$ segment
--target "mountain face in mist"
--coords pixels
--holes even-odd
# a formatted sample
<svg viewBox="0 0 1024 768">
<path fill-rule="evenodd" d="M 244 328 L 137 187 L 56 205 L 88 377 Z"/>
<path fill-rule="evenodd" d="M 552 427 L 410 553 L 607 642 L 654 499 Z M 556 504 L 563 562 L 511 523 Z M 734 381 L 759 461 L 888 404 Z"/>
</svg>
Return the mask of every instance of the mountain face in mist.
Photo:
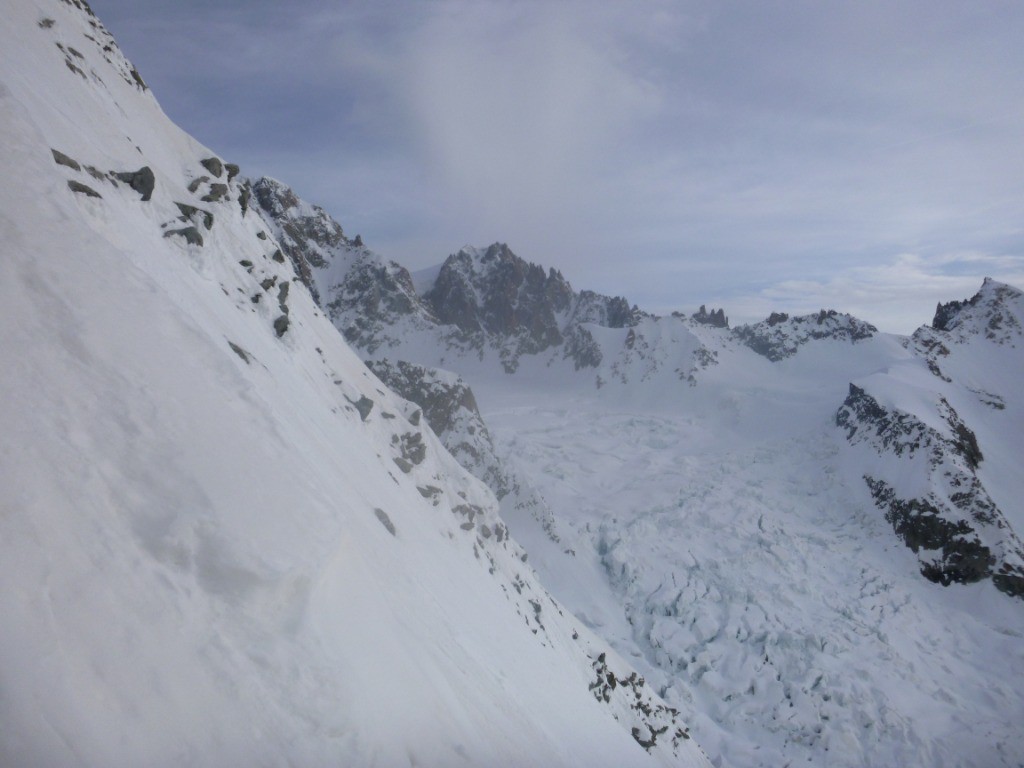
<svg viewBox="0 0 1024 768">
<path fill-rule="evenodd" d="M 170 124 L 140 77 L 84 0 L 16 0 L 0 20 L 0 290 L 5 364 L 0 372 L 0 489 L 0 613 L 0 763 L 5 766 L 254 765 L 708 765 L 678 712 L 664 703 L 634 669 L 545 590 L 501 517 L 496 494 L 462 468 L 438 437 L 442 433 L 461 460 L 498 486 L 497 463 L 471 394 L 453 375 L 399 366 L 379 373 L 424 405 L 395 394 L 351 350 L 327 318 L 335 284 L 316 280 L 332 267 L 356 267 L 368 252 L 328 217 L 270 182 L 251 183 L 240 170 Z M 361 297 L 383 313 L 388 297 Z"/>
<path fill-rule="evenodd" d="M 712 756 L 735 765 L 776 765 L 795 760 L 842 765 L 1015 765 L 1024 752 L 1013 718 L 1024 700 L 1006 681 L 1023 657 L 1004 642 L 1022 629 L 1024 486 L 1015 467 L 1024 448 L 1022 293 L 988 279 L 974 298 L 939 305 L 933 322 L 906 338 L 880 332 L 869 322 L 829 309 L 796 318 L 775 312 L 762 322 L 732 328 L 722 308 L 655 317 L 624 300 L 573 289 L 558 270 L 529 263 L 498 242 L 486 248 L 464 248 L 435 268 L 413 273 L 364 249 L 340 248 L 311 275 L 333 322 L 375 371 L 424 408 L 439 397 L 429 382 L 453 381 L 463 402 L 483 445 L 455 455 L 502 496 L 502 515 L 529 550 L 544 582 L 598 632 L 634 661 L 688 719 Z"/>
</svg>

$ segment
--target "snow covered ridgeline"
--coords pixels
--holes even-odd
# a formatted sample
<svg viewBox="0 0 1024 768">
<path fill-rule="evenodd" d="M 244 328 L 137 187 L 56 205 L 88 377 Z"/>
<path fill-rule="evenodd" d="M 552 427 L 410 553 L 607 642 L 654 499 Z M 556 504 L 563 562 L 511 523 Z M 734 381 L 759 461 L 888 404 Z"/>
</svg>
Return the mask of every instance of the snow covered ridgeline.
<svg viewBox="0 0 1024 768">
<path fill-rule="evenodd" d="M 699 372 L 714 364 L 721 349 L 741 344 L 774 362 L 791 357 L 810 341 L 833 340 L 855 343 L 870 338 L 878 331 L 868 323 L 830 310 L 794 318 L 776 313 L 761 323 L 731 329 L 722 309 L 658 318 L 630 305 L 624 298 L 574 290 L 558 270 L 529 263 L 500 242 L 485 248 L 466 247 L 446 259 L 443 264 L 415 275 L 343 235 L 341 227 L 323 210 L 301 200 L 294 191 L 279 182 L 263 178 L 253 185 L 263 216 L 287 245 L 285 250 L 346 339 L 366 357 L 398 359 L 434 367 L 465 367 L 451 360 L 493 360 L 504 373 L 514 373 L 529 358 L 560 369 L 565 362 L 577 372 L 591 372 L 590 381 L 599 387 L 610 381 L 648 380 L 663 370 L 695 385 Z"/>
<path fill-rule="evenodd" d="M 940 396 L 935 408 L 944 423 L 942 431 L 929 426 L 913 415 L 884 407 L 863 389 L 851 384 L 848 398 L 835 416 L 837 425 L 845 430 L 851 444 L 865 443 L 873 447 L 882 458 L 863 476 L 877 505 L 884 510 L 896 533 L 921 559 L 923 576 L 945 585 L 990 579 L 997 588 L 1011 596 L 1024 597 L 1024 547 L 978 478 L 976 471 L 983 458 L 976 437 L 946 400 Z"/>
<path fill-rule="evenodd" d="M 1011 596 L 1024 597 L 1024 546 L 1008 518 L 986 488 L 985 482 L 1004 488 L 1009 472 L 985 473 L 987 456 L 999 463 L 1020 457 L 1019 430 L 1021 424 L 1020 377 L 1024 369 L 1022 356 L 1024 297 L 1018 289 L 987 279 L 973 298 L 939 305 L 931 326 L 919 328 L 907 346 L 924 361 L 933 377 L 910 376 L 902 372 L 872 375 L 859 386 L 851 383 L 849 395 L 835 418 L 852 445 L 870 445 L 879 459 L 864 455 L 864 478 L 875 501 L 902 540 L 918 555 L 926 578 L 945 584 L 990 579 L 997 588 Z M 1019 495 L 1002 492 L 1001 496 L 1019 522 Z M 993 450 L 981 448 L 987 439 Z M 985 430 L 980 444 L 977 429 Z"/>
<path fill-rule="evenodd" d="M 280 765 L 531 764 L 706 765 L 675 714 L 614 654 L 547 595 L 507 534 L 492 493 L 458 466 L 409 403 L 387 391 L 341 341 L 284 256 L 284 243 L 249 209 L 250 189 L 235 169 L 171 125 L 84 2 L 17 0 L 0 19 L 0 176 L 20 183 L 0 185 L 0 291 L 5 358 L 19 363 L 0 369 L 2 454 L 0 641 L 0 763 L 7 765 Z"/>
<path fill-rule="evenodd" d="M 786 313 L 773 313 L 765 320 L 752 325 L 742 326 L 734 330 L 734 336 L 756 352 L 775 362 L 795 355 L 801 346 L 810 341 L 826 339 L 855 342 L 871 338 L 878 331 L 874 326 L 847 314 L 840 314 L 833 310 L 822 309 L 820 313 L 790 318 Z"/>
<path fill-rule="evenodd" d="M 595 348 L 579 338 L 580 328 L 589 322 L 616 329 L 633 325 L 644 315 L 620 297 L 608 297 L 589 291 L 575 292 L 559 271 L 543 269 L 516 256 L 506 245 L 497 243 L 485 249 L 463 248 L 425 276 L 412 274 L 398 263 L 384 259 L 365 247 L 360 238 L 347 239 L 338 224 L 321 209 L 300 199 L 293 190 L 272 179 L 260 179 L 252 185 L 263 216 L 285 245 L 285 251 L 346 339 L 367 356 L 414 360 L 401 352 L 404 345 L 413 345 L 416 338 L 430 338 L 432 346 L 461 356 L 496 357 L 505 373 L 515 372 L 522 357 L 559 349 L 579 367 L 596 366 Z M 438 360 L 427 364 L 436 368 Z"/>
</svg>

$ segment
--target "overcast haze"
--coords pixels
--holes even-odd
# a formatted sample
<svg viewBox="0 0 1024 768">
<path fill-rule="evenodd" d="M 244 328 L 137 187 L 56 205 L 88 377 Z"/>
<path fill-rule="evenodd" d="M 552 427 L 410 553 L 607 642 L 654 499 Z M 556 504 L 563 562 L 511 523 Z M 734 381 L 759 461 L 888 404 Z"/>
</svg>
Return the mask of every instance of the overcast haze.
<svg viewBox="0 0 1024 768">
<path fill-rule="evenodd" d="M 249 175 L 274 175 L 335 216 L 349 235 L 360 233 L 371 248 L 414 269 L 438 263 L 462 245 L 506 241 L 522 258 L 560 268 L 575 287 L 620 294 L 655 312 L 723 305 L 734 322 L 761 318 L 772 310 L 806 312 L 829 306 L 861 316 L 886 330 L 906 332 L 931 319 L 936 301 L 971 296 L 985 274 L 1024 288 L 1024 4 L 948 2 L 399 2 L 90 0 L 173 120 Z"/>
</svg>

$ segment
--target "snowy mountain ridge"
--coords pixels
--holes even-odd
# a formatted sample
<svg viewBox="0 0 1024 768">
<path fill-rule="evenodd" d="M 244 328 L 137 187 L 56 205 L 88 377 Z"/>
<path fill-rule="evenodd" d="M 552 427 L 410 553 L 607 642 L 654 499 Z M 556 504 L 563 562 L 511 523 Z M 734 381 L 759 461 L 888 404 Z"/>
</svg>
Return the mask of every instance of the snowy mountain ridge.
<svg viewBox="0 0 1024 768">
<path fill-rule="evenodd" d="M 922 573 L 929 579 L 947 585 L 953 582 L 968 583 L 989 577 L 997 588 L 1011 596 L 1024 596 L 1024 547 L 975 474 L 982 457 L 976 437 L 946 400 L 940 397 L 934 406 L 946 424 L 941 432 L 908 413 L 884 408 L 863 389 L 851 384 L 850 394 L 835 416 L 837 425 L 847 430 L 847 439 L 851 444 L 865 443 L 886 460 L 864 477 L 875 501 L 897 533 L 922 560 Z M 896 490 L 910 476 L 918 479 L 918 493 Z M 889 482 L 877 475 L 887 475 Z"/>
<path fill-rule="evenodd" d="M 460 467 L 422 418 L 422 408 L 394 395 L 341 340 L 284 251 L 299 246 L 299 231 L 281 237 L 254 213 L 254 186 L 226 162 L 173 126 L 83 0 L 17 0 L 0 21 L 1 177 L 20 181 L 0 185 L 0 294 L 5 330 L 0 412 L 5 434 L 0 464 L 3 631 L 0 635 L 0 763 L 7 765 L 449 765 L 462 762 L 493 765 L 707 765 L 677 712 L 660 700 L 627 663 L 548 594 L 507 532 L 492 491 Z M 337 247 L 359 248 L 337 231 Z"/>
</svg>

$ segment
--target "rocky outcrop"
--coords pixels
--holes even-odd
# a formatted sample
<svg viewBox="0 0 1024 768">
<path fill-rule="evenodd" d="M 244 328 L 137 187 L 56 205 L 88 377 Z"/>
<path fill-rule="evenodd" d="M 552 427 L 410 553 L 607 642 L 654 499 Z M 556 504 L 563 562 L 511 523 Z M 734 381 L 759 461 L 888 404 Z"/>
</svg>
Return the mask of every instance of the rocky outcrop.
<svg viewBox="0 0 1024 768">
<path fill-rule="evenodd" d="M 1024 294 L 1014 287 L 986 278 L 980 290 L 970 299 L 938 304 L 931 326 L 918 327 L 908 342 L 909 348 L 924 359 L 932 373 L 947 383 L 953 379 L 946 372 L 952 359 L 976 338 L 1003 347 L 1018 347 L 1024 334 L 1021 323 L 1024 318 Z M 983 401 L 997 409 L 1003 408 L 1003 397 L 991 392 L 976 392 Z"/>
<path fill-rule="evenodd" d="M 214 183 L 210 185 L 208 193 L 200 199 L 204 202 L 219 202 L 227 196 L 229 192 L 229 188 L 227 184 L 219 183 Z"/>
<path fill-rule="evenodd" d="M 194 226 L 190 226 L 177 229 L 169 230 L 164 233 L 164 238 L 175 236 L 183 237 L 187 244 L 201 247 L 205 244 L 203 238 L 199 230 Z"/>
<path fill-rule="evenodd" d="M 603 354 L 591 331 L 582 325 L 573 325 L 566 334 L 562 357 L 573 360 L 575 370 L 579 371 L 584 368 L 598 368 L 603 360 Z"/>
<path fill-rule="evenodd" d="M 726 317 L 723 309 L 707 311 L 705 305 L 702 304 L 697 312 L 691 316 L 694 321 L 700 324 L 721 328 L 729 328 L 728 318 Z"/>
<path fill-rule="evenodd" d="M 517 352 L 534 354 L 562 343 L 563 339 L 556 314 L 568 310 L 572 297 L 571 289 L 560 273 L 552 269 L 546 273 L 542 267 L 525 261 L 517 256 L 504 244 L 496 243 L 481 253 L 465 249 L 449 257 L 442 267 L 434 285 L 423 297 L 441 323 L 455 325 L 467 334 L 479 334 L 516 339 Z"/>
<path fill-rule="evenodd" d="M 345 236 L 341 226 L 320 207 L 304 202 L 287 186 L 273 179 L 263 177 L 250 185 L 251 193 L 265 219 L 274 229 L 282 249 L 295 268 L 297 274 L 319 302 L 320 296 L 313 270 L 326 268 L 339 253 L 355 247 L 354 243 Z M 250 203 L 247 196 L 246 207 Z"/>
<path fill-rule="evenodd" d="M 1024 295 L 1017 289 L 986 277 L 981 289 L 969 300 L 951 302 L 938 305 L 931 326 L 931 330 L 945 332 L 954 340 L 963 341 L 973 336 L 980 336 L 999 344 L 1014 344 L 1022 335 L 1021 322 L 1012 310 L 1015 304 L 1019 306 Z"/>
<path fill-rule="evenodd" d="M 408 270 L 394 262 L 386 262 L 369 253 L 356 255 L 340 281 L 332 284 L 329 291 L 321 291 L 320 296 L 327 299 L 324 306 L 329 316 L 345 337 L 347 341 L 367 355 L 377 355 L 380 350 L 400 341 L 400 329 L 405 319 L 426 326 L 437 324 L 417 294 Z"/>
<path fill-rule="evenodd" d="M 460 377 L 449 372 L 417 365 L 403 361 L 371 360 L 366 364 L 391 390 L 420 407 L 427 423 L 458 462 L 491 488 L 500 501 L 509 491 L 509 481 L 495 453 L 492 441 L 479 411 L 472 391 Z"/>
<path fill-rule="evenodd" d="M 836 415 L 836 425 L 845 430 L 848 443 L 868 445 L 880 456 L 890 460 L 863 475 L 872 497 L 903 542 L 918 555 L 924 577 L 945 585 L 990 579 L 997 588 L 1011 596 L 1024 597 L 1024 547 L 975 473 L 984 458 L 975 435 L 946 400 L 939 397 L 935 408 L 945 427 L 942 431 L 929 426 L 916 415 L 886 407 L 862 388 L 851 383 L 848 397 Z"/>
<path fill-rule="evenodd" d="M 55 163 L 68 167 L 76 171 L 81 171 L 81 166 L 77 161 L 65 154 L 55 149 L 50 148 L 53 156 Z"/>
<path fill-rule="evenodd" d="M 220 178 L 225 170 L 222 161 L 216 157 L 210 157 L 200 161 L 200 164 L 216 178 Z"/>
<path fill-rule="evenodd" d="M 181 214 L 180 220 L 185 221 L 201 221 L 206 230 L 211 230 L 214 222 L 214 215 L 210 212 L 185 203 L 177 202 L 175 204 Z"/>
<path fill-rule="evenodd" d="M 82 36 L 83 49 L 87 44 L 95 47 L 95 51 L 126 83 L 143 92 L 148 91 L 146 84 L 136 68 L 125 58 L 113 37 L 84 0 L 63 0 L 67 5 L 79 9 L 84 15 L 90 32 Z M 55 46 L 63 57 L 65 65 L 69 71 L 79 76 L 86 82 L 93 81 L 103 84 L 103 79 L 94 67 L 89 67 L 88 76 L 84 70 L 86 58 L 81 51 L 63 42 L 55 42 Z M 54 18 L 44 17 L 38 21 L 38 27 L 43 30 L 52 30 L 57 34 L 63 36 Z"/>
<path fill-rule="evenodd" d="M 583 290 L 575 295 L 569 315 L 565 324 L 569 328 L 588 323 L 610 328 L 622 328 L 635 326 L 641 319 L 648 316 L 635 305 L 630 306 L 629 302 L 623 297 L 611 297 L 588 290 Z"/>
<path fill-rule="evenodd" d="M 101 194 L 91 187 L 82 183 L 69 179 L 68 184 L 69 189 L 73 192 L 86 195 L 87 197 L 98 198 L 102 198 Z"/>
<path fill-rule="evenodd" d="M 595 678 L 588 687 L 598 702 L 609 704 L 616 698 L 624 699 L 628 704 L 632 717 L 636 720 L 631 724 L 630 732 L 638 744 L 649 752 L 660 740 L 671 743 L 673 749 L 677 749 L 682 742 L 690 739 L 689 730 L 680 722 L 678 710 L 656 701 L 647 693 L 644 679 L 634 671 L 625 676 L 619 676 L 608 666 L 606 653 L 601 653 L 592 662 Z"/>
<path fill-rule="evenodd" d="M 502 243 L 495 243 L 485 249 L 464 248 L 447 259 L 423 299 L 438 322 L 461 331 L 463 339 L 478 349 L 489 348 L 496 350 L 507 373 L 515 372 L 522 355 L 535 355 L 565 344 L 563 357 L 572 357 L 577 369 L 598 364 L 600 353 L 586 338 L 589 334 L 580 330 L 587 323 L 614 328 L 633 326 L 645 315 L 621 297 L 609 297 L 590 291 L 576 293 L 561 273 L 523 260 Z"/>
<path fill-rule="evenodd" d="M 155 176 L 151 168 L 147 166 L 144 166 L 138 170 L 133 172 L 114 172 L 113 175 L 117 180 L 127 183 L 135 191 L 140 194 L 142 201 L 150 201 L 155 187 Z"/>
<path fill-rule="evenodd" d="M 733 337 L 754 351 L 772 361 L 776 362 L 795 355 L 804 344 L 814 340 L 828 339 L 848 343 L 853 343 L 870 338 L 877 333 L 877 328 L 848 314 L 841 314 L 833 310 L 822 309 L 819 313 L 791 318 L 783 313 L 774 313 L 767 319 L 756 324 L 740 326 L 732 330 Z"/>
</svg>

